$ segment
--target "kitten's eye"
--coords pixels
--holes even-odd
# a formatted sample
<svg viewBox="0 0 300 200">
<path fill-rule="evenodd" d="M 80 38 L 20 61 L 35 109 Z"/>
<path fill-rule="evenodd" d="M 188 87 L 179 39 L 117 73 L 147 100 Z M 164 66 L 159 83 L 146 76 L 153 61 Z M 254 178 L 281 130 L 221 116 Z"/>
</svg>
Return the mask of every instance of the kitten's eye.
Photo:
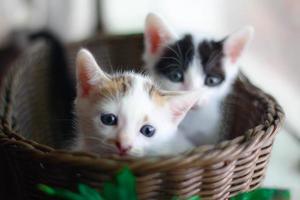
<svg viewBox="0 0 300 200">
<path fill-rule="evenodd" d="M 220 76 L 216 76 L 208 75 L 207 77 L 206 75 L 205 81 L 205 85 L 212 87 L 215 86 L 219 85 L 223 80 Z"/>
<path fill-rule="evenodd" d="M 117 124 L 117 117 L 113 114 L 102 114 L 101 116 L 101 120 L 103 124 L 107 125 L 112 126 Z"/>
<path fill-rule="evenodd" d="M 144 136 L 148 137 L 152 137 L 155 133 L 156 130 L 153 126 L 149 125 L 144 125 L 140 130 L 140 131 Z"/>
<path fill-rule="evenodd" d="M 168 75 L 169 79 L 173 82 L 182 82 L 183 80 L 183 72 L 180 70 L 174 70 L 176 71 L 171 71 Z"/>
</svg>

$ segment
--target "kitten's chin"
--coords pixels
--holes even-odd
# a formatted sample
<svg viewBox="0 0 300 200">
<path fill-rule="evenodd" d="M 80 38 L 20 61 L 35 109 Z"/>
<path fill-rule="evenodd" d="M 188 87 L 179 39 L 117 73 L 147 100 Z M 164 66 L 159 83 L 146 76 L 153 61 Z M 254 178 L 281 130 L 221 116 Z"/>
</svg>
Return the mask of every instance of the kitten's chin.
<svg viewBox="0 0 300 200">
<path fill-rule="evenodd" d="M 132 157 L 136 157 L 137 158 L 145 156 L 143 152 L 139 150 L 135 149 L 137 150 L 133 150 L 129 152 L 129 156 Z"/>
</svg>

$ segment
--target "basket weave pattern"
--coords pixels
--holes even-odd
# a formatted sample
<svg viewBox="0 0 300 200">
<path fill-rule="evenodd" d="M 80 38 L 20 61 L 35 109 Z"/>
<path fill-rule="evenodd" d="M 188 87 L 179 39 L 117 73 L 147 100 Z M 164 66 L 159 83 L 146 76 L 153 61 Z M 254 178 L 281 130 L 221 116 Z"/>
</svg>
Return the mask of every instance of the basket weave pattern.
<svg viewBox="0 0 300 200">
<path fill-rule="evenodd" d="M 85 183 L 93 187 L 101 189 L 103 182 L 112 178 L 116 172 L 125 165 L 129 166 L 137 177 L 137 190 L 139 199 L 170 199 L 174 196 L 186 197 L 198 194 L 204 199 L 210 199 L 221 200 L 226 199 L 240 192 L 248 191 L 258 187 L 263 179 L 270 155 L 274 138 L 283 122 L 284 115 L 282 109 L 273 98 L 254 86 L 241 75 L 239 82 L 235 87 L 235 91 L 229 99 L 227 103 L 233 107 L 229 110 L 231 126 L 227 129 L 232 133 L 232 140 L 225 141 L 217 145 L 202 146 L 191 151 L 175 157 L 133 159 L 129 158 L 111 157 L 102 158 L 97 155 L 80 152 L 72 152 L 57 150 L 51 147 L 34 142 L 35 134 L 48 134 L 56 129 L 49 125 L 39 118 L 50 119 L 51 115 L 45 114 L 44 106 L 47 106 L 47 99 L 36 98 L 46 94 L 47 84 L 42 82 L 37 85 L 29 79 L 30 74 L 35 74 L 35 81 L 44 80 L 47 75 L 47 68 L 52 66 L 45 66 L 36 69 L 31 65 L 15 66 L 8 74 L 1 92 L 2 96 L 1 102 L 0 147 L 1 162 L 0 167 L 0 175 L 5 178 L 0 180 L 0 186 L 6 188 L 6 192 L 0 190 L 0 199 L 4 199 L 10 191 L 14 191 L 14 199 L 48 199 L 36 189 L 36 184 L 43 183 L 58 187 L 75 189 L 78 182 Z M 118 40 L 141 42 L 141 36 L 127 36 Z M 40 52 L 46 49 L 43 45 L 38 45 L 31 53 L 35 55 L 37 51 Z M 133 54 L 142 53 L 138 45 Z M 138 64 L 124 60 L 126 66 Z M 34 103 L 24 97 L 29 93 Z M 72 46 L 71 53 L 77 51 L 77 47 Z M 122 63 L 121 58 L 114 62 Z M 32 115 L 31 111 L 40 112 Z M 115 55 L 116 53 L 108 52 Z"/>
</svg>

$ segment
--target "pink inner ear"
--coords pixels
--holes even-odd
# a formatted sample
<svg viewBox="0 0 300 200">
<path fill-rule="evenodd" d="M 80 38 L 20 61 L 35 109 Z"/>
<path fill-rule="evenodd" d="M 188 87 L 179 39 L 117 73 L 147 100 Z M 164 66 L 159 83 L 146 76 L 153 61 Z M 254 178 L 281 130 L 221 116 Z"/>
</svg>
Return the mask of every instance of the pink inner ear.
<svg viewBox="0 0 300 200">
<path fill-rule="evenodd" d="M 245 41 L 242 39 L 240 39 L 237 41 L 229 47 L 230 49 L 228 53 L 228 55 L 232 63 L 235 63 L 238 59 L 240 56 L 245 44 Z"/>
<path fill-rule="evenodd" d="M 85 97 L 89 95 L 89 92 L 91 88 L 90 84 L 88 83 L 89 79 L 87 72 L 83 71 L 81 71 L 79 75 L 80 82 L 81 92 L 82 90 L 81 97 Z"/>
<path fill-rule="evenodd" d="M 162 41 L 161 42 L 161 38 L 158 31 L 157 31 L 155 27 L 150 27 L 148 33 L 149 31 L 150 43 L 150 50 L 152 54 L 154 54 L 158 51 L 159 45 L 160 45 Z"/>
</svg>

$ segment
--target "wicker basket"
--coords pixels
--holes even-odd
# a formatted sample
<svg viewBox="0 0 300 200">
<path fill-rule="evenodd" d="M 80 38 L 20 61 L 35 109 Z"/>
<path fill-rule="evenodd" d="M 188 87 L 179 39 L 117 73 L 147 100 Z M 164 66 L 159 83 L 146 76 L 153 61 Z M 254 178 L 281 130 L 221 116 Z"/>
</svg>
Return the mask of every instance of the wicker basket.
<svg viewBox="0 0 300 200">
<path fill-rule="evenodd" d="M 52 186 L 76 189 L 78 181 L 100 189 L 104 181 L 111 179 L 117 170 L 125 165 L 129 166 L 137 177 L 137 190 L 139 199 L 154 199 L 167 200 L 176 195 L 183 197 L 199 194 L 203 199 L 226 199 L 240 192 L 248 191 L 258 187 L 262 183 L 275 136 L 283 122 L 284 115 L 282 109 L 273 98 L 251 84 L 242 74 L 233 94 L 227 100 L 227 108 L 225 112 L 228 126 L 226 129 L 232 139 L 213 146 L 202 146 L 190 152 L 174 157 L 131 159 L 126 159 L 117 157 L 101 158 L 96 155 L 84 153 L 63 151 L 50 147 L 54 142 L 50 140 L 40 141 L 49 144 L 48 146 L 40 144 L 34 141 L 38 134 L 54 135 L 63 134 L 59 121 L 54 120 L 57 116 L 55 107 L 51 107 L 50 79 L 54 78 L 48 74 L 52 64 L 49 64 L 49 50 L 45 44 L 37 42 L 28 48 L 27 52 L 22 55 L 6 76 L 1 92 L 2 96 L 0 114 L 1 118 L 0 131 L 0 199 L 48 199 L 35 188 L 38 183 L 44 183 Z M 82 43 L 103 60 L 103 55 L 110 55 L 109 64 L 123 68 L 141 66 L 142 36 L 137 35 L 114 37 L 104 37 Z M 72 45 L 68 47 L 70 66 L 81 43 Z M 60 97 L 55 98 L 64 101 Z"/>
</svg>

